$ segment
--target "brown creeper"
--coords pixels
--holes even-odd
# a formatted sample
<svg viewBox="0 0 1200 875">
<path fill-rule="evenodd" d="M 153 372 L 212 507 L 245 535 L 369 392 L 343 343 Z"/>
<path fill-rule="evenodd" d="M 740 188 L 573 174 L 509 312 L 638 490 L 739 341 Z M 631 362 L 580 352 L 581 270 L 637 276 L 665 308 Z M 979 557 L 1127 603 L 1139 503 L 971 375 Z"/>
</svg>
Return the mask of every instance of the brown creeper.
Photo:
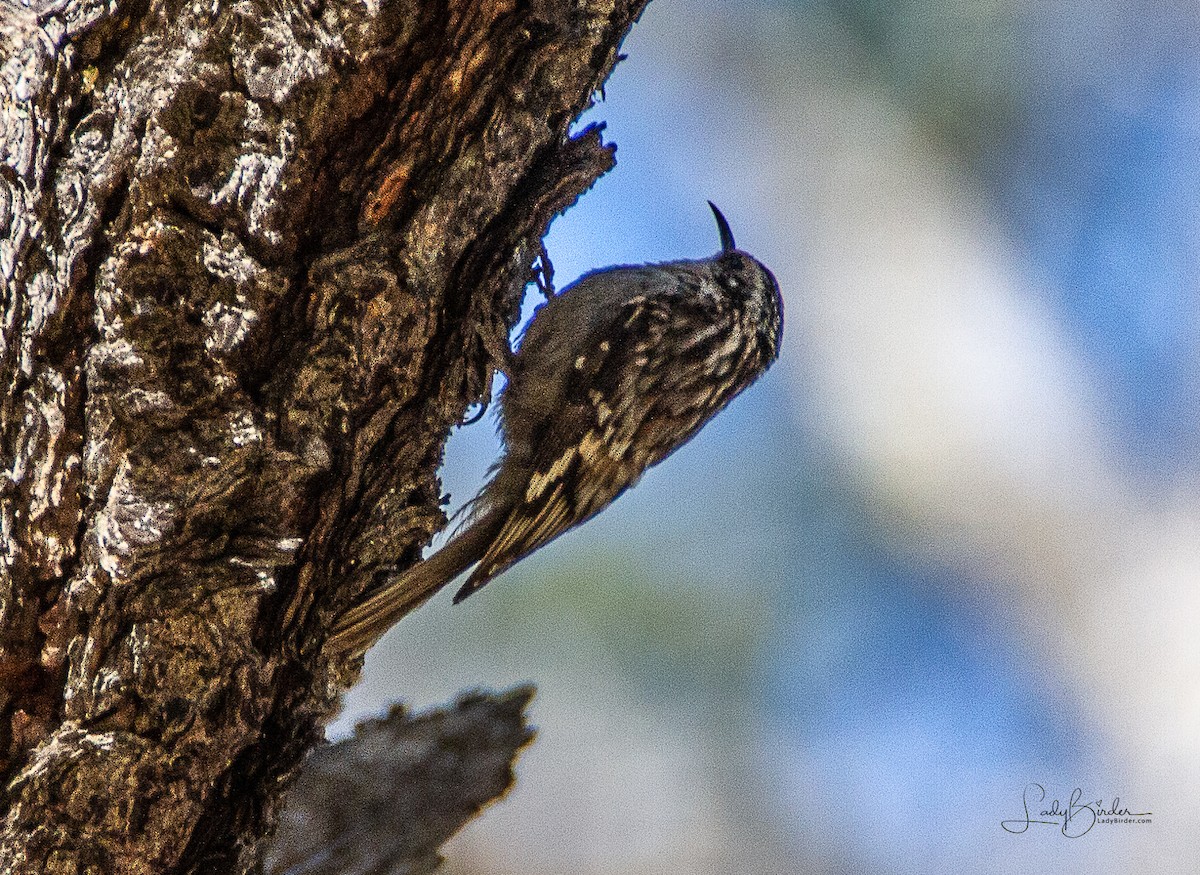
<svg viewBox="0 0 1200 875">
<path fill-rule="evenodd" d="M 765 371 L 777 356 L 782 332 L 782 299 L 774 275 L 756 259 L 737 249 L 726 219 L 710 202 L 720 232 L 721 252 L 710 258 L 640 266 L 617 266 L 591 272 L 537 309 L 511 362 L 510 381 L 501 398 L 501 430 L 506 451 L 493 476 L 474 501 L 469 523 L 436 554 L 386 582 L 338 618 L 327 644 L 333 654 L 362 654 L 396 621 L 472 565 L 476 567 L 453 599 L 458 603 L 525 556 L 599 513 L 654 465 L 690 439 L 710 419 Z"/>
</svg>

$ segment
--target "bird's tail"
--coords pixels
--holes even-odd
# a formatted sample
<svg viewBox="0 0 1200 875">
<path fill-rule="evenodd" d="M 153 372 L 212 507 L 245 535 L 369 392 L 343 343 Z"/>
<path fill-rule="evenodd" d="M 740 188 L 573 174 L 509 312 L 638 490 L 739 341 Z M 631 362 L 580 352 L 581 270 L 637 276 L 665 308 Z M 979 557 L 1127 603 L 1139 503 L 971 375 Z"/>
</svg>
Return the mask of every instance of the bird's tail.
<svg viewBox="0 0 1200 875">
<path fill-rule="evenodd" d="M 417 608 L 466 569 L 480 560 L 503 524 L 505 516 L 500 510 L 490 510 L 471 523 L 432 556 L 390 579 L 382 586 L 370 592 L 338 618 L 325 645 L 326 652 L 335 657 L 361 656 L 401 618 Z"/>
</svg>

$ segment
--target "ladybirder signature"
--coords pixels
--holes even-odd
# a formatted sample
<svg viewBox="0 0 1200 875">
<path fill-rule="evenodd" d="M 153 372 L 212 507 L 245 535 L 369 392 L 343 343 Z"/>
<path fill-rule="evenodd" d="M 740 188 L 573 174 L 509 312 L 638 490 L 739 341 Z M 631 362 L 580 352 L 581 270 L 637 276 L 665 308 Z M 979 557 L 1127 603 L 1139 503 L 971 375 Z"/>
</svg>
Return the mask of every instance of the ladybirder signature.
<svg viewBox="0 0 1200 875">
<path fill-rule="evenodd" d="M 1152 812 L 1134 812 L 1121 804 L 1119 796 L 1114 796 L 1111 803 L 1106 807 L 1102 799 L 1084 800 L 1081 788 L 1074 788 L 1066 806 L 1056 799 L 1045 807 L 1046 792 L 1044 787 L 1037 783 L 1029 783 L 1022 794 L 1024 817 L 1017 819 L 1002 820 L 1001 827 L 1014 835 L 1026 832 L 1032 824 L 1057 826 L 1065 837 L 1078 838 L 1089 832 L 1096 824 L 1127 823 L 1149 823 Z"/>
</svg>

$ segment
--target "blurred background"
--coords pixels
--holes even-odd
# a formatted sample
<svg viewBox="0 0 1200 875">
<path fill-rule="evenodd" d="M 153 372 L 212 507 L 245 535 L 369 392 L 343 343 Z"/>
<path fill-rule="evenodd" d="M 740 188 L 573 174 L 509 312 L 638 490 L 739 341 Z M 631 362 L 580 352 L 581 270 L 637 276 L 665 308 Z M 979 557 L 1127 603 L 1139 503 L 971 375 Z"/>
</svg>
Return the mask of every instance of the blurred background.
<svg viewBox="0 0 1200 875">
<path fill-rule="evenodd" d="M 373 651 L 334 736 L 398 698 L 420 707 L 448 702 L 460 689 L 536 681 L 538 738 L 519 761 L 516 789 L 448 845 L 449 873 L 1025 873 L 1032 871 L 1200 872 L 1200 306 L 1200 8 L 1190 0 L 1098 0 L 1044 3 L 989 0 L 655 0 L 627 40 L 624 60 L 586 121 L 605 120 L 619 165 L 553 227 L 547 243 L 560 287 L 595 266 L 711 255 L 719 244 L 705 198 L 726 212 L 740 245 L 775 270 L 786 300 L 785 350 L 771 373 L 596 521 L 549 546 L 455 609 L 447 592 L 406 620 Z M 1065 806 L 1072 792 L 1154 815 L 1151 824 L 1100 824 L 1076 839 L 1041 824 L 1011 835 L 1000 822 L 1023 817 L 1022 792 L 1034 781 Z M 498 448 L 486 421 L 453 436 L 443 476 L 457 506 L 474 494 Z"/>
</svg>

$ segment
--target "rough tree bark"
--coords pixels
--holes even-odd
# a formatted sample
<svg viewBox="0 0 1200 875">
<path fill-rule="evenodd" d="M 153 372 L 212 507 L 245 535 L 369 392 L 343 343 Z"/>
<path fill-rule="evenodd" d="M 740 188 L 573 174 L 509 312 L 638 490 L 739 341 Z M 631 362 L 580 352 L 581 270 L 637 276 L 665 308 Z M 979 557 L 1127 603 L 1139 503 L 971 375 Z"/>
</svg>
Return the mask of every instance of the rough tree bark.
<svg viewBox="0 0 1200 875">
<path fill-rule="evenodd" d="M 612 164 L 597 129 L 570 138 L 567 130 L 615 64 L 617 46 L 647 0 L 446 0 L 0 0 L 0 383 L 0 765 L 6 785 L 0 829 L 0 871 L 15 873 L 238 873 L 256 868 L 286 787 L 357 669 L 324 663 L 319 646 L 331 617 L 371 583 L 379 567 L 411 560 L 443 520 L 436 470 L 449 428 L 487 391 L 493 360 L 513 324 L 538 243 L 549 222 Z"/>
</svg>

